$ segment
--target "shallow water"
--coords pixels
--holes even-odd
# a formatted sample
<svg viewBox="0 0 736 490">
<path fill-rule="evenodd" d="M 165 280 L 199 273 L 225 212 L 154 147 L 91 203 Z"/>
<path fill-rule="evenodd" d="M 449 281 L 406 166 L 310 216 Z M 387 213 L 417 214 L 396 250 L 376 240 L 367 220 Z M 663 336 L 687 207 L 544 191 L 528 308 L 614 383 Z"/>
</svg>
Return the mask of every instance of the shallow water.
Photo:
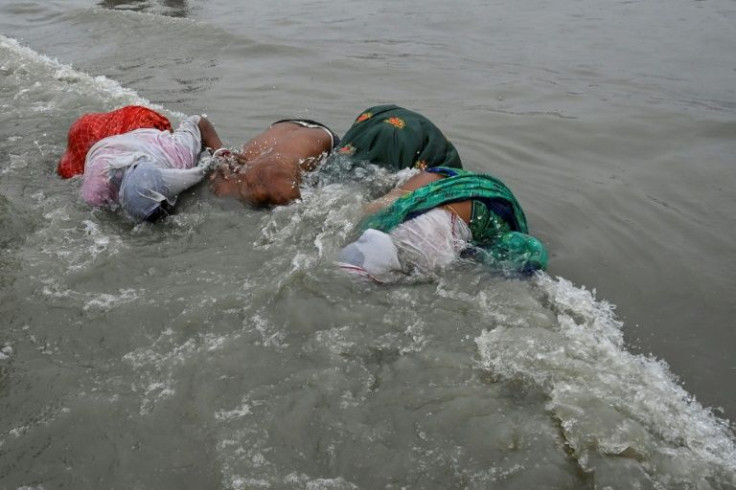
<svg viewBox="0 0 736 490">
<path fill-rule="evenodd" d="M 736 489 L 734 362 L 734 156 L 736 148 L 735 5 L 728 1 L 623 2 L 597 5 L 583 2 L 290 2 L 246 4 L 231 1 L 21 2 L 0 1 L 0 312 L 0 479 L 3 488 L 661 488 Z M 89 209 L 78 197 L 80 180 L 62 181 L 53 173 L 71 121 L 83 113 L 137 103 L 151 105 L 176 120 L 188 114 L 207 113 L 232 148 L 279 118 L 301 116 L 323 121 L 341 134 L 363 107 L 390 101 L 427 114 L 454 141 L 467 168 L 494 173 L 512 188 L 525 209 L 532 229 L 551 250 L 550 271 L 528 281 L 506 279 L 464 262 L 438 276 L 385 287 L 356 282 L 334 270 L 332 260 L 349 235 L 364 201 L 397 179 L 377 171 L 352 181 L 305 188 L 303 201 L 268 213 L 213 197 L 205 186 L 183 196 L 177 215 L 159 226 L 133 226 L 114 212 Z"/>
</svg>

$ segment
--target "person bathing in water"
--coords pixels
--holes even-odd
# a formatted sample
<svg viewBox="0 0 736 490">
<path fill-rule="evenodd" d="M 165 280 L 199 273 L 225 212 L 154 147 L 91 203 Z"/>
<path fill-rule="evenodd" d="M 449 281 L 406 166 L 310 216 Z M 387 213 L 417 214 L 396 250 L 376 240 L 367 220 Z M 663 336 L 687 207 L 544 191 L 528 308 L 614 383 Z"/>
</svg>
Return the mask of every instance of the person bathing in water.
<svg viewBox="0 0 736 490">
<path fill-rule="evenodd" d="M 284 205 L 301 198 L 300 187 L 303 173 L 313 171 L 339 143 L 339 137 L 327 127 L 314 121 L 302 119 L 289 119 L 276 122 L 244 145 L 241 152 L 216 152 L 215 155 L 225 157 L 229 162 L 218 165 L 210 177 L 210 187 L 217 196 L 226 197 L 233 197 L 253 206 Z"/>
<path fill-rule="evenodd" d="M 390 169 L 414 168 L 422 171 L 402 185 L 366 206 L 366 216 L 359 225 L 360 237 L 342 249 L 337 262 L 341 269 L 380 281 L 393 280 L 413 271 L 433 273 L 462 257 L 470 257 L 506 271 L 527 273 L 547 266 L 547 251 L 539 240 L 527 234 L 528 229 L 525 215 L 512 193 L 501 181 L 491 176 L 463 170 L 458 153 L 437 127 L 421 115 L 393 105 L 371 107 L 359 115 L 344 138 L 340 153 L 382 165 Z"/>
<path fill-rule="evenodd" d="M 171 212 L 176 201 L 178 194 L 203 180 L 208 167 L 197 165 L 201 153 L 205 148 L 217 150 L 222 148 L 222 142 L 210 121 L 202 116 L 190 116 L 183 120 L 175 131 L 163 130 L 152 127 L 146 127 L 104 137 L 92 145 L 87 152 L 83 170 L 82 197 L 88 204 L 95 206 L 121 207 L 125 214 L 136 222 L 155 221 Z M 76 134 L 85 134 L 84 124 L 73 126 Z"/>
<path fill-rule="evenodd" d="M 406 168 L 423 168 L 440 165 L 462 169 L 457 151 L 434 124 L 421 114 L 393 105 L 382 105 L 369 108 L 360 113 L 342 140 L 326 126 L 313 121 L 296 119 L 279 121 L 244 145 L 242 152 L 229 155 L 229 164 L 220 164 L 210 178 L 211 189 L 218 196 L 238 198 L 245 203 L 257 206 L 283 205 L 301 198 L 300 187 L 303 173 L 312 171 L 330 158 L 349 158 L 354 161 L 373 164 L 394 171 Z"/>
<path fill-rule="evenodd" d="M 367 215 L 357 229 L 362 233 L 357 240 L 344 247 L 339 255 L 338 264 L 343 270 L 383 282 L 391 281 L 416 271 L 425 274 L 436 272 L 462 257 L 478 260 L 494 268 L 507 272 L 527 274 L 547 267 L 547 250 L 538 239 L 528 234 L 528 227 L 524 213 L 511 191 L 499 180 L 491 176 L 447 167 L 430 167 L 410 178 L 407 182 L 366 206 Z"/>
<path fill-rule="evenodd" d="M 368 161 L 394 171 L 411 167 L 421 171 L 402 185 L 365 206 L 366 217 L 359 226 L 360 237 L 342 249 L 337 264 L 343 269 L 381 282 L 393 280 L 411 272 L 434 273 L 461 257 L 471 257 L 497 268 L 524 273 L 546 268 L 547 252 L 540 240 L 528 235 L 525 215 L 512 193 L 502 182 L 491 176 L 464 171 L 456 149 L 433 123 L 420 114 L 394 105 L 383 105 L 368 108 L 360 114 L 344 137 L 339 153 L 357 160 Z"/>
<path fill-rule="evenodd" d="M 163 131 L 172 131 L 172 126 L 166 117 L 149 108 L 142 106 L 130 105 L 109 112 L 97 113 L 87 113 L 78 118 L 71 126 L 68 134 L 66 151 L 58 163 L 57 168 L 58 175 L 65 179 L 84 173 L 85 161 L 88 152 L 93 145 L 104 138 L 143 128 L 153 128 Z"/>
</svg>

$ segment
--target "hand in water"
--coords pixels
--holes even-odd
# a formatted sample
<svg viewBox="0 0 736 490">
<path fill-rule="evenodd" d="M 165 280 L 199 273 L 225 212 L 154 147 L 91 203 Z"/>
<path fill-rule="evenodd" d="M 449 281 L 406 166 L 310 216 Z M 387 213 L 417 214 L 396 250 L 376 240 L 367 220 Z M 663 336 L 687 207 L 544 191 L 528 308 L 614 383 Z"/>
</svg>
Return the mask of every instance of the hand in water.
<svg viewBox="0 0 736 490">
<path fill-rule="evenodd" d="M 213 152 L 211 156 L 205 156 L 201 158 L 198 167 L 202 168 L 205 173 L 209 173 L 219 165 L 224 163 L 229 164 L 233 164 L 236 160 L 235 155 L 229 150 L 223 147 Z"/>
</svg>

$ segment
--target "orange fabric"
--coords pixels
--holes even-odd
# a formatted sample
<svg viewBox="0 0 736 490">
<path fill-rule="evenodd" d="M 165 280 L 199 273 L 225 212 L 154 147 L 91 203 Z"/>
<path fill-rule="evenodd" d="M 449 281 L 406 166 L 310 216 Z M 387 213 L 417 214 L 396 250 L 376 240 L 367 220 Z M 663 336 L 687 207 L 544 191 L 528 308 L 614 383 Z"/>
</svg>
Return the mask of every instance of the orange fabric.
<svg viewBox="0 0 736 490">
<path fill-rule="evenodd" d="M 90 113 L 82 116 L 74 122 L 69 130 L 67 148 L 57 167 L 57 173 L 63 178 L 69 178 L 84 172 L 86 154 L 95 143 L 106 137 L 125 133 L 139 128 L 152 128 L 171 131 L 172 127 L 168 119 L 162 115 L 148 108 L 140 106 L 126 106 L 117 110 L 105 113 Z"/>
</svg>

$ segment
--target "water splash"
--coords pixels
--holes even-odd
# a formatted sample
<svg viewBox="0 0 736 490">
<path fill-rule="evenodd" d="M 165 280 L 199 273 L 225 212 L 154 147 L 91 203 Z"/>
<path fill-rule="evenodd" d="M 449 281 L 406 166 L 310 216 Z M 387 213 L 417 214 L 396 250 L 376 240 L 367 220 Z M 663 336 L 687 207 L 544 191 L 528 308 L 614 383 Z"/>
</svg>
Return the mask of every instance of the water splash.
<svg viewBox="0 0 736 490">
<path fill-rule="evenodd" d="M 542 274 L 537 277 L 537 285 L 545 296 L 547 306 L 556 316 L 555 321 L 518 324 L 501 323 L 493 330 L 485 330 L 476 340 L 484 368 L 507 380 L 526 380 L 542 388 L 548 397 L 547 409 L 559 422 L 567 443 L 583 469 L 595 473 L 599 485 L 623 477 L 634 486 L 646 483 L 659 488 L 670 488 L 674 485 L 692 488 L 712 488 L 709 482 L 714 481 L 736 486 L 736 444 L 727 423 L 702 406 L 680 386 L 663 361 L 625 351 L 620 321 L 616 319 L 612 305 L 595 299 L 594 294 L 563 279 L 554 280 Z"/>
<path fill-rule="evenodd" d="M 30 48 L 23 46 L 16 40 L 0 34 L 0 72 L 14 79 L 16 86 L 21 87 L 14 97 L 15 107 L 29 104 L 31 112 L 47 112 L 55 108 L 55 100 L 49 101 L 43 100 L 55 93 L 70 93 L 80 96 L 91 96 L 98 97 L 113 108 L 128 105 L 143 105 L 168 114 L 180 119 L 185 118 L 185 114 L 173 111 L 152 103 L 131 89 L 123 87 L 119 83 L 104 76 L 91 76 L 57 60 L 38 53 Z M 46 94 L 39 97 L 39 93 Z"/>
</svg>

